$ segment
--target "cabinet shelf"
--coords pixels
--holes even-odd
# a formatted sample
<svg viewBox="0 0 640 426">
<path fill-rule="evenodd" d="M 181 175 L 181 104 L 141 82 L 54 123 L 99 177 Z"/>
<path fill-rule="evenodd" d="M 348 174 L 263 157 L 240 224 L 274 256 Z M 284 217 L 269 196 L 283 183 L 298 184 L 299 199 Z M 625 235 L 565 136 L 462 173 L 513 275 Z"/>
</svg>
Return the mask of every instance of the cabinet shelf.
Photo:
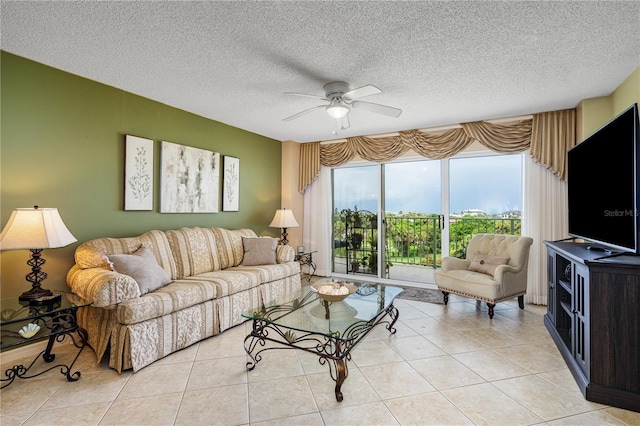
<svg viewBox="0 0 640 426">
<path fill-rule="evenodd" d="M 570 281 L 559 279 L 558 282 L 559 285 L 567 291 L 567 292 L 572 293 L 572 286 Z"/>
</svg>

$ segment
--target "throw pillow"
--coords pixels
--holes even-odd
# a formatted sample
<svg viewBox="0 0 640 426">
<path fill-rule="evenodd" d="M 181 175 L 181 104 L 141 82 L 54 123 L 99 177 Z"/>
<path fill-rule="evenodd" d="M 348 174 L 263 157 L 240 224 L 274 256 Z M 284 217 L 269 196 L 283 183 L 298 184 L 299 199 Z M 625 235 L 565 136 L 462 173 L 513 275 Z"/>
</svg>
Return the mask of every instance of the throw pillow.
<svg viewBox="0 0 640 426">
<path fill-rule="evenodd" d="M 507 257 L 494 256 L 485 254 L 479 254 L 479 253 L 474 256 L 468 270 L 478 272 L 494 276 L 496 267 L 500 265 L 507 265 L 510 259 L 511 258 Z"/>
<path fill-rule="evenodd" d="M 259 237 L 254 238 L 242 237 L 244 252 L 243 258 L 240 265 L 245 266 L 267 265 L 276 264 L 276 250 L 278 243 L 277 239 L 269 237 Z"/>
<path fill-rule="evenodd" d="M 116 254 L 108 256 L 110 262 L 113 270 L 121 274 L 127 275 L 133 278 L 139 286 L 141 295 L 157 289 L 172 282 L 165 270 L 160 267 L 152 251 L 146 247 L 142 246 L 135 252 L 131 254 Z"/>
</svg>

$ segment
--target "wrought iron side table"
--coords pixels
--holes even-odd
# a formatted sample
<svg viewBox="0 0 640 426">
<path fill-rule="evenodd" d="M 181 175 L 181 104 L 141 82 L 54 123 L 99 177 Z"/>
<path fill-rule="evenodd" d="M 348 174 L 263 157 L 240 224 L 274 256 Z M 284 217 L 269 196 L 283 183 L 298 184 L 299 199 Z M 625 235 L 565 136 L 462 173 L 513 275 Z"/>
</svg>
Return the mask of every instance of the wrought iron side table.
<svg viewBox="0 0 640 426">
<path fill-rule="evenodd" d="M 312 257 L 313 253 L 315 253 L 318 251 L 310 251 L 312 252 L 297 253 L 295 257 L 295 261 L 299 261 L 300 265 L 305 265 L 309 266 L 309 273 L 307 277 L 308 282 L 310 283 L 312 277 L 315 273 L 316 269 L 316 265 Z"/>
<path fill-rule="evenodd" d="M 0 352 L 13 348 L 48 339 L 46 349 L 40 352 L 28 366 L 18 364 L 6 370 L 0 380 L 1 384 L 0 389 L 10 385 L 16 378 L 26 379 L 39 376 L 53 369 L 60 367 L 61 374 L 66 375 L 68 381 L 77 381 L 80 377 L 80 371 L 72 372 L 73 366 L 84 348 L 87 338 L 87 332 L 77 324 L 76 311 L 85 304 L 72 302 L 67 293 L 59 292 L 62 298 L 54 303 L 43 303 L 36 306 L 37 302 L 19 301 L 18 298 L 1 299 L 0 324 Z M 41 355 L 45 363 L 53 363 L 56 356 L 52 352 L 54 343 L 63 341 L 65 336 L 69 336 L 74 346 L 79 349 L 77 354 L 69 365 L 60 363 L 38 371 L 30 372 Z"/>
</svg>

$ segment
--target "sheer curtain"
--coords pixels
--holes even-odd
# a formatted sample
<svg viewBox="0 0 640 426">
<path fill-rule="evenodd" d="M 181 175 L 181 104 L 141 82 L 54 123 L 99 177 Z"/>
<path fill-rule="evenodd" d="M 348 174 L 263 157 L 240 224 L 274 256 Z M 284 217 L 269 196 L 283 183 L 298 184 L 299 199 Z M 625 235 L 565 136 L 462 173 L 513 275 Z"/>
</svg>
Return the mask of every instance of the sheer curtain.
<svg viewBox="0 0 640 426">
<path fill-rule="evenodd" d="M 523 223 L 522 234 L 532 237 L 534 241 L 530 251 L 528 271 L 528 286 L 524 301 L 534 304 L 547 305 L 546 248 L 543 240 L 556 240 L 568 237 L 568 225 L 567 184 L 556 176 L 553 171 L 543 165 L 535 162 L 531 156 L 525 154 L 524 167 L 525 183 L 523 189 L 524 198 L 523 217 L 527 219 Z"/>
<path fill-rule="evenodd" d="M 303 242 L 304 247 L 309 251 L 316 251 L 313 255 L 313 260 L 316 265 L 316 274 L 320 276 L 331 276 L 331 259 L 332 249 L 331 245 L 332 231 L 331 233 L 332 206 L 331 169 L 327 167 L 321 167 L 320 172 L 314 181 L 313 185 L 309 185 L 306 189 L 304 195 L 304 209 Z"/>
</svg>

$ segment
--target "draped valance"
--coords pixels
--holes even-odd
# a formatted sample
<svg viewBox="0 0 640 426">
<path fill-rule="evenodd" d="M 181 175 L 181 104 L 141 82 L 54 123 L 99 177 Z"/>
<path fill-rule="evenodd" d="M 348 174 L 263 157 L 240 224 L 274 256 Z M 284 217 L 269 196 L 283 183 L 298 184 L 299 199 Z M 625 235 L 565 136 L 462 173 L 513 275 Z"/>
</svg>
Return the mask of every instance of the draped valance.
<svg viewBox="0 0 640 426">
<path fill-rule="evenodd" d="M 575 109 L 536 114 L 530 119 L 510 124 L 495 124 L 483 121 L 467 123 L 462 123 L 460 128 L 456 128 L 442 132 L 433 132 L 418 130 L 404 131 L 395 136 L 377 137 L 360 136 L 347 138 L 345 142 L 332 143 L 323 145 L 319 142 L 303 144 L 300 151 L 299 191 L 303 192 L 317 177 L 321 166 L 336 167 L 347 163 L 357 156 L 365 160 L 378 163 L 392 161 L 410 150 L 422 156 L 432 159 L 442 159 L 456 155 L 476 141 L 493 151 L 503 153 L 517 153 L 529 149 L 530 154 L 536 162 L 546 165 L 562 180 L 566 180 L 566 152 L 575 145 Z"/>
</svg>

